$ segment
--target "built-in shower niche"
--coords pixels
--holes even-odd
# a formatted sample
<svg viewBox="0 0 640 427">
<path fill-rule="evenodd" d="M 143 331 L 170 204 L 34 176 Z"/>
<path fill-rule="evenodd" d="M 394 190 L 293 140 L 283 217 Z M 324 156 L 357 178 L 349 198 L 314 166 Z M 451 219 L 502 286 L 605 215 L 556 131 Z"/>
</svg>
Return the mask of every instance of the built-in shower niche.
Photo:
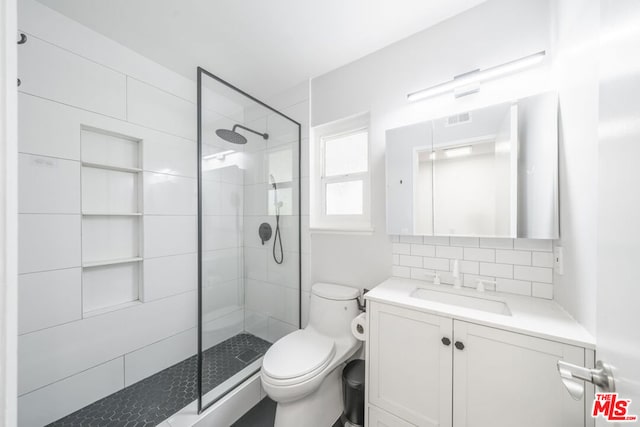
<svg viewBox="0 0 640 427">
<path fill-rule="evenodd" d="M 141 161 L 141 140 L 93 128 L 82 127 L 81 131 L 82 239 L 82 293 L 83 315 L 88 316 L 126 307 L 141 302 L 142 269 L 140 264 L 142 260 L 141 245 L 142 238 Z"/>
</svg>

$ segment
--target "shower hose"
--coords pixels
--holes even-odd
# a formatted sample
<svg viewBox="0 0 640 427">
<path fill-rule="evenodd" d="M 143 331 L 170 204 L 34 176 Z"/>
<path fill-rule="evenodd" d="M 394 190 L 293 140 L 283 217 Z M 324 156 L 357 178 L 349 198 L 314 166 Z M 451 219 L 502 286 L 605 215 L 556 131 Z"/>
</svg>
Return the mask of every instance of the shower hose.
<svg viewBox="0 0 640 427">
<path fill-rule="evenodd" d="M 281 236 L 280 232 L 279 219 L 280 217 L 279 212 L 276 215 L 276 229 L 274 234 L 273 255 L 274 261 L 278 264 L 283 264 L 283 250 Z M 279 245 L 280 256 L 277 255 L 276 245 Z"/>
</svg>

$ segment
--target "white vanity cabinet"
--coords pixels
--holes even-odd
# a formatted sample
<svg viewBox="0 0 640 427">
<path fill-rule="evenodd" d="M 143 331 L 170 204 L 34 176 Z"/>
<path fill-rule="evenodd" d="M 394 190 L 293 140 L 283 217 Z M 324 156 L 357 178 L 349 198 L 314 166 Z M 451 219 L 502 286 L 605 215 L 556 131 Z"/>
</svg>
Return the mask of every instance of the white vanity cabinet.
<svg viewBox="0 0 640 427">
<path fill-rule="evenodd" d="M 369 301 L 369 331 L 367 345 L 367 426 L 372 427 L 438 426 L 443 427 L 585 427 L 585 400 L 574 401 L 564 387 L 557 372 L 556 363 L 561 359 L 584 367 L 586 361 L 584 348 L 467 322 L 383 303 Z"/>
<path fill-rule="evenodd" d="M 384 304 L 371 303 L 368 309 L 369 317 L 369 338 L 367 342 L 368 396 L 369 403 L 410 423 L 409 425 L 431 427 L 451 425 L 452 407 L 452 360 L 451 345 L 453 341 L 452 332 L 452 319 Z M 441 341 L 446 338 L 450 343 L 447 347 Z"/>
<path fill-rule="evenodd" d="M 369 406 L 368 411 L 368 426 L 373 427 L 413 427 L 413 425 L 385 411 L 379 409 L 374 406 Z"/>
</svg>

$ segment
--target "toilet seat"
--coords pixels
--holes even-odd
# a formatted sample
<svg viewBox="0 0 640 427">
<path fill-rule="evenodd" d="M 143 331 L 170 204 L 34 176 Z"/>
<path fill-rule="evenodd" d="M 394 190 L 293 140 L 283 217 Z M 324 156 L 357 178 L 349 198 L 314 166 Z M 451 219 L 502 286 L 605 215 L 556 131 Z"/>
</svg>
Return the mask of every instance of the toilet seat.
<svg viewBox="0 0 640 427">
<path fill-rule="evenodd" d="M 268 350 L 263 359 L 262 373 L 268 378 L 269 382 L 280 385 L 293 385 L 308 380 L 324 370 L 332 360 L 336 352 L 334 340 L 310 330 L 306 329 L 296 331 L 279 340 Z"/>
</svg>

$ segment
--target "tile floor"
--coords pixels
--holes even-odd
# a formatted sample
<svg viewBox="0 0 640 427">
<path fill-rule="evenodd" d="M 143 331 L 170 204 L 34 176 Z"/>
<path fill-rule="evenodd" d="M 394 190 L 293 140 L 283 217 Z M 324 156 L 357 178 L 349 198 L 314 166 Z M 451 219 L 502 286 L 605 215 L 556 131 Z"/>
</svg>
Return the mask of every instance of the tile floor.
<svg viewBox="0 0 640 427">
<path fill-rule="evenodd" d="M 274 423 L 276 408 L 276 402 L 267 397 L 266 397 L 251 409 L 230 427 L 273 427 Z M 332 427 L 343 427 L 343 425 L 338 419 Z"/>
<path fill-rule="evenodd" d="M 151 427 L 159 424 L 192 402 L 197 399 L 197 357 L 193 356 L 185 360 L 83 408 L 49 425 L 55 427 Z M 247 333 L 241 333 L 203 352 L 203 390 L 208 392 L 264 354 L 271 344 L 266 341 Z"/>
</svg>

